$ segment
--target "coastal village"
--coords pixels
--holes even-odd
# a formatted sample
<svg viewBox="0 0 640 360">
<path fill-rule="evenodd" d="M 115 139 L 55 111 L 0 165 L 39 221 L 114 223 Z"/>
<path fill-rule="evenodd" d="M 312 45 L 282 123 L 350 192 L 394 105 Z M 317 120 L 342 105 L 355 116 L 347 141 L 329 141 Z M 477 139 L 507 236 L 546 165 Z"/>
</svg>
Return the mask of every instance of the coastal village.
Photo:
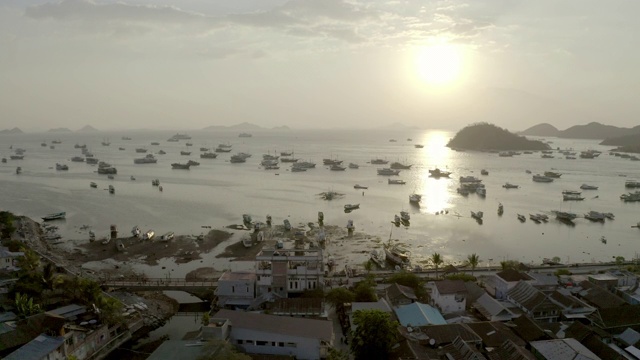
<svg viewBox="0 0 640 360">
<path fill-rule="evenodd" d="M 275 225 L 267 215 L 265 224 L 244 213 L 242 222 L 195 236 L 167 233 L 158 237 L 152 230 L 142 232 L 137 226 L 121 234 L 114 223 L 108 236 L 98 238 L 87 225 L 78 231 L 89 239 L 59 239 L 55 223 L 65 218 L 64 212 L 44 216 L 41 223 L 3 209 L 0 214 L 1 250 L 0 357 L 8 359 L 276 359 L 327 360 L 366 359 L 432 360 L 469 359 L 512 360 L 535 359 L 640 359 L 640 265 L 619 255 L 609 262 L 562 264 L 560 258 L 546 259 L 538 266 L 508 259 L 495 266 L 475 253 L 468 254 L 464 262 L 449 263 L 436 251 L 427 259 L 412 264 L 410 251 L 390 236 L 388 242 L 357 230 L 352 220 L 344 227 L 326 223 L 322 211 L 315 222 Z M 206 306 L 187 310 L 198 315 L 200 325 L 182 329 L 181 334 L 144 342 L 145 337 L 185 310 L 164 291 L 183 291 L 205 301 Z M 548 144 L 528 140 L 486 123 L 464 128 L 449 144 L 485 149 L 486 143 L 469 144 L 494 136 L 476 136 L 468 132 L 496 132 L 510 145 L 519 140 L 518 148 L 549 149 Z M 132 269 L 131 262 L 157 266 L 168 258 L 175 264 L 204 263 L 183 277 L 167 276 L 158 279 Z M 366 240 L 370 258 L 362 264 L 338 263 L 331 254 L 345 253 L 344 243 Z M 202 259 L 216 249 L 216 258 L 225 258 L 251 265 L 245 270 L 216 268 Z M 409 221 L 408 211 L 395 218 L 396 227 Z M 409 202 L 420 207 L 421 195 L 411 194 Z M 341 194 L 331 191 L 319 195 L 326 201 Z M 472 217 L 482 224 L 482 212 L 472 212 Z M 449 176 L 449 172 L 429 171 L 432 176 Z M 348 204 L 345 213 L 356 210 L 360 204 Z M 87 263 L 102 263 L 102 268 L 88 267 Z M 612 219 L 614 214 L 602 213 L 602 218 Z"/>
<path fill-rule="evenodd" d="M 445 265 L 439 254 L 433 254 L 430 269 L 399 269 L 378 272 L 371 262 L 357 269 L 339 269 L 324 256 L 331 241 L 316 243 L 317 233 L 292 231 L 279 240 L 258 235 L 266 230 L 247 231 L 249 241 L 263 240 L 249 249 L 240 242 L 226 250 L 255 262 L 253 271 L 204 272 L 182 279 L 145 279 L 113 270 L 104 274 L 81 272 L 83 259 L 56 252 L 45 240 L 45 229 L 37 222 L 2 211 L 0 262 L 3 268 L 0 356 L 7 359 L 101 359 L 105 358 L 194 359 L 478 359 L 507 360 L 532 359 L 640 359 L 640 294 L 636 264 L 622 261 L 603 264 L 565 266 L 555 262 L 534 269 L 515 261 L 504 261 L 497 269 L 478 266 L 482 259 L 472 253 L 464 266 Z M 151 347 L 123 353 L 128 345 L 166 321 L 178 308 L 160 291 L 180 288 L 211 300 L 210 310 L 203 312 L 200 330 L 185 329 L 183 337 L 164 339 Z M 88 244 L 114 249 L 106 251 L 105 257 L 135 258 L 138 240 L 133 236 L 105 245 Z M 199 241 L 205 245 L 197 251 L 209 251 L 226 238 L 222 230 L 213 230 Z M 354 236 L 352 231 L 326 226 L 329 235 Z M 155 256 L 177 256 L 178 247 L 167 246 Z M 177 245 L 186 239 L 177 236 L 169 242 Z"/>
</svg>

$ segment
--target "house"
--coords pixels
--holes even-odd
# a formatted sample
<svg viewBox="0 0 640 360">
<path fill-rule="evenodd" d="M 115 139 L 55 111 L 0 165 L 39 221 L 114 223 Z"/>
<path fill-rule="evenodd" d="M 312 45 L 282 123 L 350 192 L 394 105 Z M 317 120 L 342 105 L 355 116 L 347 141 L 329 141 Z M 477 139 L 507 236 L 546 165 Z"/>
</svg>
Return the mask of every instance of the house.
<svg viewBox="0 0 640 360">
<path fill-rule="evenodd" d="M 513 327 L 512 328 L 516 334 L 527 342 L 552 339 L 553 337 L 551 333 L 546 331 L 538 324 L 534 320 L 527 316 L 521 316 L 512 320 Z"/>
<path fill-rule="evenodd" d="M 413 327 L 433 325 L 442 325 L 447 323 L 438 310 L 429 305 L 418 302 L 400 306 L 393 309 L 401 325 L 407 327 Z"/>
<path fill-rule="evenodd" d="M 569 338 L 567 339 L 560 339 L 536 341 L 530 342 L 532 353 L 539 359 L 551 360 L 566 359 L 597 360 L 603 360 L 573 338 Z"/>
<path fill-rule="evenodd" d="M 444 280 L 440 281 L 432 282 L 427 285 L 432 289 L 430 299 L 431 297 L 431 305 L 435 306 L 444 314 L 456 313 L 465 311 L 466 305 L 467 290 L 462 280 Z"/>
<path fill-rule="evenodd" d="M 475 349 L 480 349 L 482 344 L 482 339 L 465 324 L 445 324 L 439 325 L 424 326 L 414 330 L 420 333 L 425 339 L 425 344 L 435 347 L 445 346 L 454 342 L 458 338 L 466 343 L 471 344 Z"/>
<path fill-rule="evenodd" d="M 256 296 L 256 274 L 248 272 L 231 272 L 227 271 L 222 274 L 218 280 L 218 285 L 215 290 L 215 294 L 217 298 L 217 305 L 221 308 L 248 308 L 252 303 Z"/>
<path fill-rule="evenodd" d="M 558 320 L 562 309 L 540 290 L 531 285 L 531 283 L 524 281 L 520 281 L 517 285 L 508 291 L 507 295 L 507 299 L 523 311 L 534 319 L 543 321 L 554 322 Z"/>
<path fill-rule="evenodd" d="M 615 291 L 615 290 L 618 285 L 618 277 L 614 276 L 609 273 L 599 274 L 588 275 L 588 281 L 607 290 L 611 292 Z"/>
<path fill-rule="evenodd" d="M 606 273 L 617 278 L 618 282 L 617 287 L 627 287 L 631 288 L 635 287 L 638 283 L 638 278 L 635 274 L 625 270 L 612 270 Z"/>
<path fill-rule="evenodd" d="M 493 298 L 493 297 L 486 293 L 478 299 L 473 305 L 473 308 L 481 314 L 486 320 L 493 321 L 510 321 L 517 316 L 509 310 L 501 303 Z"/>
<path fill-rule="evenodd" d="M 610 308 L 598 309 L 588 316 L 594 326 L 604 330 L 609 333 L 614 334 L 622 334 L 627 328 L 631 328 L 637 331 L 640 331 L 640 305 L 628 305 L 621 308 Z"/>
<path fill-rule="evenodd" d="M 469 328 L 482 339 L 483 346 L 489 351 L 499 347 L 503 344 L 505 340 L 509 340 L 517 346 L 525 346 L 526 342 L 510 330 L 504 323 L 498 322 L 474 322 L 465 324 Z"/>
<path fill-rule="evenodd" d="M 203 351 L 204 346 L 193 346 L 194 342 L 193 340 L 165 340 L 146 360 L 172 360 L 176 359 L 187 360 L 195 360 L 204 355 L 202 349 Z"/>
<path fill-rule="evenodd" d="M 275 300 L 268 308 L 271 314 L 283 316 L 306 317 L 312 317 L 316 318 L 323 317 L 327 317 L 326 313 L 323 313 L 323 300 L 320 298 L 305 298 L 302 297 L 298 298 L 280 298 Z"/>
<path fill-rule="evenodd" d="M 485 285 L 487 292 L 498 300 L 502 300 L 506 299 L 506 295 L 509 290 L 517 285 L 519 281 L 532 282 L 536 280 L 525 273 L 512 269 L 506 269 L 497 273 L 493 277 L 489 278 Z"/>
<path fill-rule="evenodd" d="M 595 311 L 595 308 L 589 305 L 585 302 L 572 295 L 568 289 L 560 288 L 548 295 L 552 302 L 561 307 L 563 318 L 568 319 L 586 318 L 587 315 Z"/>
<path fill-rule="evenodd" d="M 15 265 L 15 259 L 25 254 L 22 252 L 12 252 L 6 247 L 0 245 L 0 269 L 7 270 L 16 270 Z"/>
<path fill-rule="evenodd" d="M 386 287 L 384 291 L 384 297 L 387 301 L 387 302 L 393 306 L 397 306 L 409 304 L 417 301 L 417 298 L 413 289 L 409 287 L 394 283 Z"/>
<path fill-rule="evenodd" d="M 55 337 L 42 334 L 8 355 L 3 359 L 8 360 L 66 360 L 67 358 L 64 349 L 65 338 L 60 336 Z"/>
<path fill-rule="evenodd" d="M 334 337 L 333 325 L 331 321 L 261 314 L 223 309 L 217 312 L 212 318 L 210 323 L 223 325 L 214 327 L 221 330 L 220 336 L 227 335 L 230 342 L 251 354 L 289 355 L 302 360 L 313 360 L 326 357 L 328 350 L 333 344 Z"/>
<path fill-rule="evenodd" d="M 282 298 L 294 297 L 303 293 L 304 291 L 316 289 L 322 285 L 324 281 L 324 273 L 323 254 L 321 249 L 306 250 L 275 249 L 277 250 L 262 250 L 256 257 L 256 295 L 260 297 L 266 294 L 273 293 Z"/>
<path fill-rule="evenodd" d="M 555 290 L 559 285 L 559 278 L 555 274 L 546 272 L 544 273 L 533 272 L 529 272 L 526 274 L 535 280 L 531 284 L 535 287 L 544 292 L 551 292 Z"/>
<path fill-rule="evenodd" d="M 496 349 L 492 352 L 488 354 L 490 360 L 536 360 L 535 356 L 530 352 L 523 346 L 517 346 L 514 342 L 510 340 L 506 340 Z"/>
<path fill-rule="evenodd" d="M 600 309 L 613 308 L 618 308 L 629 304 L 623 299 L 602 287 L 595 284 L 589 281 L 583 281 L 578 284 L 578 287 L 569 290 L 579 298 L 583 300 L 590 305 Z"/>
<path fill-rule="evenodd" d="M 64 333 L 63 328 L 65 324 L 65 319 L 57 315 L 41 313 L 22 320 L 16 321 L 14 325 L 7 328 L 5 332 L 0 333 L 0 357 L 6 356 L 34 339 L 44 333 L 45 334 L 53 337 L 57 337 Z"/>
</svg>

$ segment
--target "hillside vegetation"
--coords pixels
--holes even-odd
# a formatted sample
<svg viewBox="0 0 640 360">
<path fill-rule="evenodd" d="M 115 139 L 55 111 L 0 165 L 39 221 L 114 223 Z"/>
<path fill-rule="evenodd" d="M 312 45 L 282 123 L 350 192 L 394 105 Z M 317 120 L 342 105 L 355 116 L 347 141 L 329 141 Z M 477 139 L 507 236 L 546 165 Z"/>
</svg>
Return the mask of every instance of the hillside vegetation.
<svg viewBox="0 0 640 360">
<path fill-rule="evenodd" d="M 507 130 L 488 123 L 476 123 L 468 126 L 462 129 L 447 143 L 447 147 L 468 150 L 477 150 L 481 151 L 490 150 L 545 150 L 550 148 L 549 145 L 540 141 L 530 140 L 524 137 L 512 133 Z"/>
</svg>

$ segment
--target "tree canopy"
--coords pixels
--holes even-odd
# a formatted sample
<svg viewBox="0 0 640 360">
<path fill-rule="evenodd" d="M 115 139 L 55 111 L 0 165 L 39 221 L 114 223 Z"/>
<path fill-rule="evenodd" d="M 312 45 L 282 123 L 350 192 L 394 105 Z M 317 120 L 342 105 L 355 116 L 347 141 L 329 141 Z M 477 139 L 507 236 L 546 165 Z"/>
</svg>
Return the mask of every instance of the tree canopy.
<svg viewBox="0 0 640 360">
<path fill-rule="evenodd" d="M 350 346 L 356 360 L 387 359 L 392 349 L 397 340 L 397 322 L 393 321 L 388 313 L 378 310 L 358 310 L 353 315 L 353 321 L 356 328 L 352 334 Z"/>
</svg>

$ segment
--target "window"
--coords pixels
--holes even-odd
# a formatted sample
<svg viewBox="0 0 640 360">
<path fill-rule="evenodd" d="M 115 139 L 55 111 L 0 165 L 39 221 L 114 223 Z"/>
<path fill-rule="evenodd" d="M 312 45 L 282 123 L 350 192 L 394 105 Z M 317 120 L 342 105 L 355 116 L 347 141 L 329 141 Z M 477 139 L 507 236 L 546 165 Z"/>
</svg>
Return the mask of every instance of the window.
<svg viewBox="0 0 640 360">
<path fill-rule="evenodd" d="M 256 345 L 259 346 L 265 346 L 269 343 L 265 341 L 256 341 Z"/>
<path fill-rule="evenodd" d="M 235 286 L 232 286 L 232 293 L 235 293 Z"/>
<path fill-rule="evenodd" d="M 245 343 L 248 345 L 254 345 L 254 341 L 252 340 L 245 340 Z"/>
<path fill-rule="evenodd" d="M 278 347 L 284 347 L 284 342 L 278 342 Z"/>
<path fill-rule="evenodd" d="M 297 344 L 296 343 L 288 342 L 287 344 L 286 342 L 286 347 L 290 347 L 295 348 L 297 347 Z"/>
<path fill-rule="evenodd" d="M 243 343 L 243 340 L 237 340 L 237 344 L 240 345 L 244 344 Z"/>
</svg>

